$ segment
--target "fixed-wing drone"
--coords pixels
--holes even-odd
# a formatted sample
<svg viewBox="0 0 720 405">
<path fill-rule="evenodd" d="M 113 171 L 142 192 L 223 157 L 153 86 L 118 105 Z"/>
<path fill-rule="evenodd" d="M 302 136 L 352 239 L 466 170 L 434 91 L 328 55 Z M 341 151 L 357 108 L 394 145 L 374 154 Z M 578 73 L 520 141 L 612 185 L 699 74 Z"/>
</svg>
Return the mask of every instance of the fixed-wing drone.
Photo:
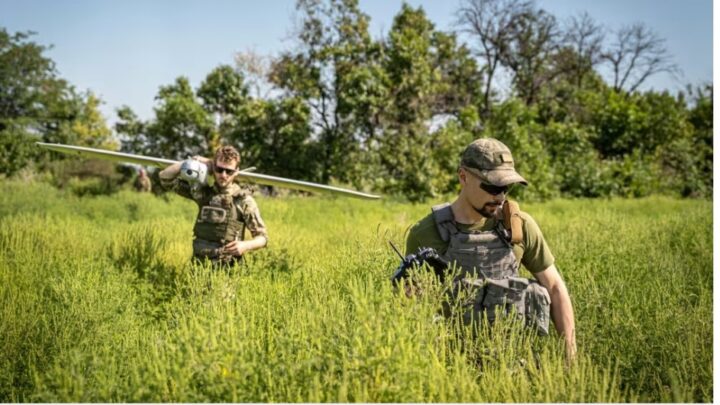
<svg viewBox="0 0 720 405">
<path fill-rule="evenodd" d="M 238 170 L 237 180 L 272 186 L 304 191 L 329 193 L 364 199 L 379 199 L 380 196 L 342 188 L 309 182 L 253 173 L 254 167 Z M 164 168 L 178 162 L 171 160 L 86 147 L 49 143 L 36 142 L 40 147 L 63 153 L 78 155 L 106 160 L 152 166 Z M 180 173 L 181 178 L 192 184 L 207 184 L 208 178 L 208 167 L 204 163 L 191 159 L 183 160 Z"/>
</svg>

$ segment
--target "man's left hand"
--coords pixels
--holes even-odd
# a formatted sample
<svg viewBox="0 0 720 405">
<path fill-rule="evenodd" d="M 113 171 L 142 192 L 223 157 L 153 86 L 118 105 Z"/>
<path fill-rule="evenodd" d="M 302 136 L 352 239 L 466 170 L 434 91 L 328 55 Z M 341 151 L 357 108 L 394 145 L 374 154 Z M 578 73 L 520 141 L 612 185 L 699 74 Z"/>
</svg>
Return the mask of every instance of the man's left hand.
<svg viewBox="0 0 720 405">
<path fill-rule="evenodd" d="M 223 247 L 223 253 L 228 254 L 234 256 L 242 256 L 248 249 L 244 241 L 235 240 L 227 244 Z"/>
</svg>

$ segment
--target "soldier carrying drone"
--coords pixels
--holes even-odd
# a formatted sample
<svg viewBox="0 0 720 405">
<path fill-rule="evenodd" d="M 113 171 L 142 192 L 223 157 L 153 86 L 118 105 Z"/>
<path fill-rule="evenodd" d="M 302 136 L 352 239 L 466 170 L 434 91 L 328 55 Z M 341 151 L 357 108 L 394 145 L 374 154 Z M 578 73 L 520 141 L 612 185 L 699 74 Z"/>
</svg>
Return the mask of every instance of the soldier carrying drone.
<svg viewBox="0 0 720 405">
<path fill-rule="evenodd" d="M 371 200 L 380 198 L 380 196 L 322 184 L 267 175 L 253 172 L 254 168 L 238 169 L 240 158 L 238 151 L 233 146 L 225 146 L 218 149 L 213 160 L 198 156 L 182 161 L 173 160 L 78 146 L 36 142 L 39 147 L 63 153 L 114 161 L 161 167 L 160 178 L 163 186 L 176 192 L 182 196 L 194 200 L 200 208 L 194 230 L 193 255 L 196 260 L 209 260 L 215 264 L 234 264 L 247 252 L 265 247 L 267 243 L 267 231 L 255 201 L 248 190 L 236 184 L 236 182 L 249 182 L 311 192 L 319 192 Z M 252 239 L 244 241 L 244 229 L 249 229 Z"/>
<path fill-rule="evenodd" d="M 194 235 L 193 246 L 193 258 L 198 261 L 210 260 L 214 264 L 226 264 L 231 265 L 239 261 L 246 252 L 266 247 L 268 239 L 266 227 L 261 217 L 257 204 L 249 192 L 233 182 L 237 175 L 240 156 L 237 150 L 231 146 L 224 146 L 217 149 L 213 160 L 196 155 L 192 160 L 174 163 L 158 173 L 163 187 L 198 203 L 199 210 L 193 231 Z M 203 182 L 191 184 L 180 173 L 189 174 L 207 175 L 207 169 L 211 172 L 215 180 L 213 186 Z M 244 240 L 245 228 L 250 232 L 252 239 Z"/>
</svg>

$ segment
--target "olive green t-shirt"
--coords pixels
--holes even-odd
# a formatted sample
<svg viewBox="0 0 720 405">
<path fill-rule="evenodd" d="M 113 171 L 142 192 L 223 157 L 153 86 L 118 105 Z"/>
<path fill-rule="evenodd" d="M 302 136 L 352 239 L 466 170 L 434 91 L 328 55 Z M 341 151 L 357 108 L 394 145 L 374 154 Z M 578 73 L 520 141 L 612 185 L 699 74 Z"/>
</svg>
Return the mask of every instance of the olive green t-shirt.
<svg viewBox="0 0 720 405">
<path fill-rule="evenodd" d="M 520 259 L 521 264 L 532 273 L 541 272 L 554 263 L 554 258 L 537 224 L 531 216 L 524 212 L 519 212 L 522 220 L 523 238 L 522 242 L 512 246 L 515 257 Z M 441 254 L 445 254 L 449 244 L 443 241 L 437 229 L 432 212 L 410 228 L 406 243 L 406 254 L 415 253 L 419 248 L 428 247 L 433 248 Z M 456 223 L 461 232 L 492 230 L 496 225 L 496 219 L 492 218 L 488 219 L 483 218 L 480 222 L 469 224 Z"/>
</svg>

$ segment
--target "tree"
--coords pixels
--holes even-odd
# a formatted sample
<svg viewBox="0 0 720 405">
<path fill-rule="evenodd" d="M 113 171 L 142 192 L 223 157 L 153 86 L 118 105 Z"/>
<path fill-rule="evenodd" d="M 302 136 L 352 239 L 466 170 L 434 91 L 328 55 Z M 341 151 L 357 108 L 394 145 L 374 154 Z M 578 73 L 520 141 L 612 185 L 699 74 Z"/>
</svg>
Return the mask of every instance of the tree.
<svg viewBox="0 0 720 405">
<path fill-rule="evenodd" d="M 0 132 L 14 124 L 29 125 L 47 117 L 45 109 L 49 101 L 45 96 L 49 91 L 55 95 L 59 93 L 58 88 L 65 89 L 66 83 L 56 77 L 57 72 L 53 61 L 43 55 L 48 48 L 27 40 L 35 33 L 29 32 L 10 35 L 4 28 L 0 28 Z"/>
<path fill-rule="evenodd" d="M 531 8 L 531 2 L 523 0 L 464 0 L 456 14 L 456 23 L 461 27 L 462 31 L 477 39 L 479 46 L 474 50 L 483 60 L 484 85 L 482 111 L 482 115 L 486 116 L 491 115 L 493 86 L 496 73 L 501 66 L 501 58 L 509 40 L 511 28 L 519 16 L 527 13 Z"/>
<path fill-rule="evenodd" d="M 647 78 L 658 73 L 665 72 L 672 74 L 678 73 L 679 69 L 672 59 L 665 45 L 665 41 L 643 23 L 637 23 L 630 26 L 625 26 L 616 32 L 615 41 L 602 55 L 603 59 L 610 63 L 612 69 L 613 87 L 616 91 L 625 90 L 630 93 L 634 92 Z"/>
<path fill-rule="evenodd" d="M 236 115 L 232 131 L 228 135 L 228 140 L 239 147 L 242 161 L 257 167 L 262 173 L 311 181 L 317 181 L 317 167 L 319 163 L 316 157 L 318 145 L 310 140 L 312 134 L 309 122 L 310 110 L 302 99 L 289 97 L 276 100 L 253 99 L 243 105 Z"/>
<path fill-rule="evenodd" d="M 242 74 L 227 65 L 221 65 L 209 73 L 197 91 L 197 95 L 203 103 L 204 110 L 214 116 L 214 125 L 207 139 L 207 146 L 210 151 L 216 150 L 220 145 L 221 138 L 225 138 L 232 127 L 232 118 L 247 101 L 249 92 Z"/>
<path fill-rule="evenodd" d="M 572 17 L 564 31 L 563 44 L 571 50 L 573 58 L 567 65 L 567 70 L 571 82 L 575 84 L 578 89 L 582 87 L 583 79 L 589 74 L 593 72 L 595 67 L 601 62 L 602 46 L 604 39 L 604 31 L 602 27 L 597 24 L 586 11 L 580 14 Z"/>
<path fill-rule="evenodd" d="M 453 123 L 465 114 L 468 103 L 473 104 L 476 87 L 478 72 L 465 47 L 457 45 L 454 35 L 437 32 L 421 8 L 414 9 L 405 3 L 394 19 L 385 47 L 386 57 L 383 66 L 390 83 L 388 99 L 383 114 L 383 131 L 379 141 L 378 156 L 382 174 L 376 184 L 387 192 L 401 193 L 414 201 L 441 194 L 452 188 L 452 175 L 454 167 L 447 171 L 447 157 L 453 155 L 456 164 L 463 147 L 469 143 L 470 132 Z M 431 123 L 452 116 L 450 127 L 430 132 Z"/>
<path fill-rule="evenodd" d="M 501 47 L 500 56 L 501 63 L 511 71 L 514 88 L 519 97 L 528 105 L 535 103 L 540 88 L 549 83 L 562 72 L 557 69 L 553 69 L 551 65 L 553 57 L 559 46 L 559 28 L 554 16 L 544 11 L 532 7 L 515 16 L 509 27 L 506 43 Z"/>
<path fill-rule="evenodd" d="M 98 109 L 101 101 L 91 93 L 80 95 L 64 80 L 58 77 L 54 62 L 43 54 L 50 48 L 31 41 L 32 32 L 9 34 L 4 28 L 0 28 L 0 146 L 0 173 L 11 175 L 34 162 L 41 163 L 67 157 L 57 154 L 52 154 L 40 150 L 34 145 L 35 141 L 70 143 L 91 146 L 107 146 L 111 136 Z"/>
<path fill-rule="evenodd" d="M 209 153 L 216 138 L 211 113 L 205 109 L 194 93 L 187 78 L 179 76 L 173 85 L 161 86 L 156 97 L 157 105 L 154 109 L 156 119 L 145 122 L 140 122 L 129 107 L 124 107 L 118 110 L 118 116 L 119 120 L 116 124 L 115 129 L 121 137 L 123 149 L 129 152 L 160 156 L 164 158 L 180 160 L 189 156 Z"/>
<path fill-rule="evenodd" d="M 687 137 L 676 137 L 666 144 L 659 147 L 658 156 L 663 168 L 662 178 L 667 189 L 679 191 L 682 196 L 701 197 L 711 197 L 713 192 L 713 85 L 705 85 L 696 89 L 688 88 L 688 94 L 692 106 L 687 113 L 687 121 L 690 125 L 690 131 Z"/>
<path fill-rule="evenodd" d="M 369 18 L 359 10 L 357 0 L 332 0 L 327 5 L 315 0 L 298 0 L 297 8 L 301 15 L 300 28 L 298 33 L 299 45 L 295 52 L 286 52 L 273 64 L 271 81 L 292 96 L 305 100 L 311 111 L 313 131 L 322 147 L 321 158 L 321 181 L 328 182 L 331 177 L 343 181 L 349 179 L 348 157 L 357 155 L 360 144 L 373 139 L 382 106 L 380 102 L 384 97 L 384 77 L 376 65 L 381 50 L 371 39 L 368 32 Z"/>
</svg>

